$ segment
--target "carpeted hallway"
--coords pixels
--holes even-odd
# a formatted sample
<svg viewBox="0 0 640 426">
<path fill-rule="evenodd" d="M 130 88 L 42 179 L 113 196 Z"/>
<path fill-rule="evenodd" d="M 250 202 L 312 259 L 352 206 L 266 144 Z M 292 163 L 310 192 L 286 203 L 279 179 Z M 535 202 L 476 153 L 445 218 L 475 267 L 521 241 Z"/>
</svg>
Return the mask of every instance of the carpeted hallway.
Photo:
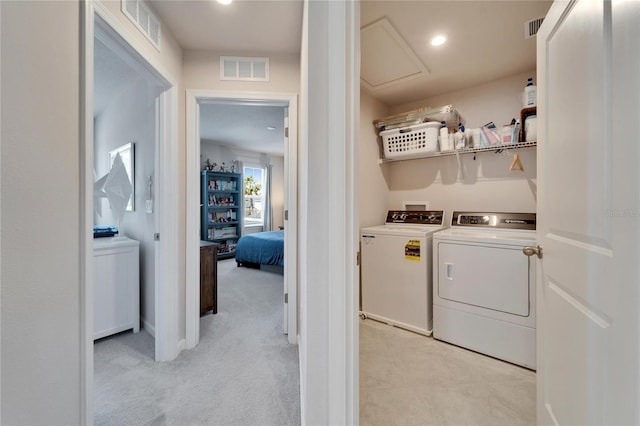
<svg viewBox="0 0 640 426">
<path fill-rule="evenodd" d="M 200 324 L 200 344 L 192 350 L 183 351 L 175 361 L 157 364 L 153 359 L 154 339 L 143 330 L 137 334 L 128 332 L 98 341 L 95 345 L 94 388 L 94 419 L 96 425 L 272 425 L 300 424 L 298 346 L 288 344 L 283 332 L 282 275 L 256 270 L 236 267 L 232 259 L 218 262 L 218 314 L 202 316 Z"/>
</svg>

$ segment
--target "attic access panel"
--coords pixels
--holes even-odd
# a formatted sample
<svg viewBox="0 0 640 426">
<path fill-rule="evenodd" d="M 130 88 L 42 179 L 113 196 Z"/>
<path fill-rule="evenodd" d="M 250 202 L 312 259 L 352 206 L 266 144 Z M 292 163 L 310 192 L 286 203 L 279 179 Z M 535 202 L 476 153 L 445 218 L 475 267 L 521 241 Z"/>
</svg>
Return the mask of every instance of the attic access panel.
<svg viewBox="0 0 640 426">
<path fill-rule="evenodd" d="M 387 18 L 384 17 L 361 28 L 361 81 L 365 87 L 371 90 L 381 89 L 403 81 L 416 78 L 430 74 L 428 69 Z"/>
</svg>

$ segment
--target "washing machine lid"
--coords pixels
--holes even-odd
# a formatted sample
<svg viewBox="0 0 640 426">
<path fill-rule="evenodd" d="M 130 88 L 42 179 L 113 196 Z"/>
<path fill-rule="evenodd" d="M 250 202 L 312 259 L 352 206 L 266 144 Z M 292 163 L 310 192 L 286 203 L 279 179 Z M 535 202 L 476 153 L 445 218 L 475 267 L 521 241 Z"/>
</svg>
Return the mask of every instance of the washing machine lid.
<svg viewBox="0 0 640 426">
<path fill-rule="evenodd" d="M 432 225 L 406 225 L 387 224 L 364 228 L 360 231 L 364 235 L 395 235 L 400 236 L 423 237 L 429 236 L 444 229 L 444 226 Z"/>
<path fill-rule="evenodd" d="M 427 235 L 432 234 L 445 228 L 444 221 L 444 210 L 431 210 L 427 211 L 423 210 L 418 211 L 408 210 L 389 210 L 386 219 L 386 223 L 382 225 L 364 228 L 362 230 L 362 234 L 395 235 L 406 236 Z"/>
</svg>

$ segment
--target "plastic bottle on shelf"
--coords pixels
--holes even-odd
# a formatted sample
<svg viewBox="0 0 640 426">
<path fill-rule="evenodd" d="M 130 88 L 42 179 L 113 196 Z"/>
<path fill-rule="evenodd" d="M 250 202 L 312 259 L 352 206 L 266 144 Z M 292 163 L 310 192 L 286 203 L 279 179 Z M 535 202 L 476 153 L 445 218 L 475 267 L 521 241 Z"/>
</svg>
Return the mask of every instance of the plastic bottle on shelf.
<svg viewBox="0 0 640 426">
<path fill-rule="evenodd" d="M 530 77 L 524 90 L 523 97 L 523 108 L 534 107 L 537 103 L 537 89 L 533 82 L 533 78 Z"/>
<path fill-rule="evenodd" d="M 440 151 L 446 151 L 454 149 L 451 147 L 450 140 L 448 132 L 448 128 L 446 126 L 446 122 L 442 120 L 441 124 L 440 133 Z"/>
<path fill-rule="evenodd" d="M 465 127 L 460 122 L 458 132 L 455 133 L 455 149 L 462 149 L 467 147 L 466 139 L 464 131 L 465 131 Z"/>
</svg>

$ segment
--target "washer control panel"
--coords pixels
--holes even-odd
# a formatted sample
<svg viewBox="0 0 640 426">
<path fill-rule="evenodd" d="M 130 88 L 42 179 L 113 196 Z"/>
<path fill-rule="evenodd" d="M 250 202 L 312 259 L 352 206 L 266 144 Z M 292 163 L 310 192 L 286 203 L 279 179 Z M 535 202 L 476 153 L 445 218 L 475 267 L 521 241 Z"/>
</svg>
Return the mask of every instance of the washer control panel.
<svg viewBox="0 0 640 426">
<path fill-rule="evenodd" d="M 444 222 L 444 210 L 435 211 L 393 210 L 389 210 L 387 216 L 386 223 L 405 224 L 437 225 L 442 225 Z"/>
<path fill-rule="evenodd" d="M 532 230 L 536 229 L 536 213 L 513 213 L 491 212 L 454 212 L 452 218 L 451 226 L 463 226 L 512 229 Z"/>
</svg>

